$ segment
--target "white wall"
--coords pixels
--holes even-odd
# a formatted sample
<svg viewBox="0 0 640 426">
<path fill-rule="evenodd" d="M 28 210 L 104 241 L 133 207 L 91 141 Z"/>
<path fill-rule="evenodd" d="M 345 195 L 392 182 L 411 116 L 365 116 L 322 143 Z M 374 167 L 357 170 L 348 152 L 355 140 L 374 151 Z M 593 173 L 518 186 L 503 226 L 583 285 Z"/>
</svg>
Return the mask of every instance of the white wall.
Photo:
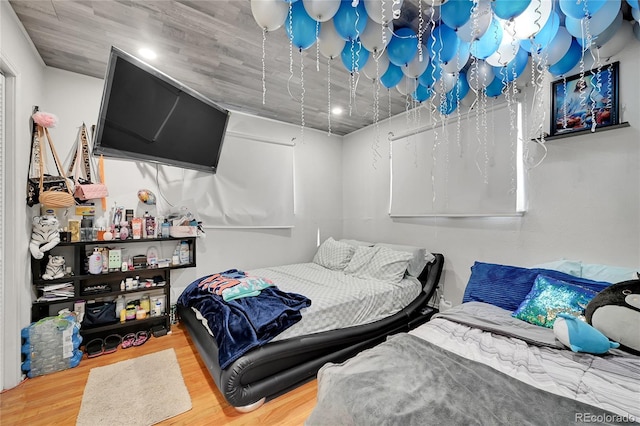
<svg viewBox="0 0 640 426">
<path fill-rule="evenodd" d="M 375 136 L 374 125 L 344 137 L 343 152 L 344 237 L 373 241 L 388 241 L 422 246 L 445 255 L 444 296 L 455 304 L 460 303 L 474 260 L 524 266 L 564 258 L 623 266 L 640 267 L 640 127 L 640 82 L 636 76 L 640 65 L 640 44 L 632 41 L 629 47 L 613 60 L 620 60 L 620 94 L 622 114 L 621 120 L 630 122 L 631 127 L 548 141 L 548 155 L 541 165 L 528 172 L 528 212 L 521 218 L 433 218 L 393 219 L 388 216 L 389 182 L 388 144 L 386 136 L 389 131 L 399 134 L 408 130 L 407 117 L 397 117 L 380 124 L 382 157 L 373 168 L 372 140 Z M 505 127 L 495 131 L 509 131 Z"/>
<path fill-rule="evenodd" d="M 4 293 L 4 310 L 1 322 L 3 361 L 1 383 L 3 388 L 13 387 L 21 381 L 20 364 L 20 329 L 29 323 L 31 298 L 28 244 L 31 226 L 31 213 L 25 202 L 25 181 L 27 173 L 31 131 L 29 121 L 33 106 L 42 101 L 44 88 L 43 79 L 44 65 L 7 0 L 0 0 L 0 67 L 6 75 L 8 88 L 15 91 L 12 98 L 5 106 L 7 110 L 7 127 L 5 153 L 5 206 L 4 231 L 6 252 L 2 253 L 5 269 L 0 288 Z"/>
</svg>

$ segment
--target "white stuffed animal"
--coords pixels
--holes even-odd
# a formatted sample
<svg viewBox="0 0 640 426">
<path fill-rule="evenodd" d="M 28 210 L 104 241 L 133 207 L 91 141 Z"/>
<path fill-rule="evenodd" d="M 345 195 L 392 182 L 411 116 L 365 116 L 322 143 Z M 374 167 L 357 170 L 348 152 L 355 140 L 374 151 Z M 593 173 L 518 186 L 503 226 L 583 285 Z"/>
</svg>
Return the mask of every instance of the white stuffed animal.
<svg viewBox="0 0 640 426">
<path fill-rule="evenodd" d="M 36 259 L 41 259 L 44 257 L 44 253 L 50 250 L 60 242 L 59 223 L 56 217 L 52 215 L 45 215 L 43 216 L 36 216 L 33 218 L 32 233 L 29 247 L 32 255 Z"/>
<path fill-rule="evenodd" d="M 46 280 L 51 280 L 64 277 L 65 261 L 64 256 L 53 255 L 49 255 L 49 261 L 47 265 L 45 273 L 41 277 Z"/>
</svg>

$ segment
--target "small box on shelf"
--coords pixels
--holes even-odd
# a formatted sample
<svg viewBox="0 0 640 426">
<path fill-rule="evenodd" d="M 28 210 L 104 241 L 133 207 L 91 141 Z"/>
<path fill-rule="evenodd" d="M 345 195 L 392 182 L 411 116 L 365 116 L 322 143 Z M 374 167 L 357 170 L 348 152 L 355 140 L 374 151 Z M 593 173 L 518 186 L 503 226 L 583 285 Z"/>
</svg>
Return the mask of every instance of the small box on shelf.
<svg viewBox="0 0 640 426">
<path fill-rule="evenodd" d="M 170 226 L 169 231 L 170 236 L 175 238 L 192 237 L 197 237 L 197 226 Z"/>
</svg>

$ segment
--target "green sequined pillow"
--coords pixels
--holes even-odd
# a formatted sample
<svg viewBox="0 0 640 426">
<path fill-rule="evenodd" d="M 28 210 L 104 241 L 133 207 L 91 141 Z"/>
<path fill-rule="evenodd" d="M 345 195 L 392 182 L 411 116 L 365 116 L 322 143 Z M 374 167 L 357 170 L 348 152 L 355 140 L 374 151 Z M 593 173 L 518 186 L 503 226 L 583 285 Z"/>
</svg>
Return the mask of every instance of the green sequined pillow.
<svg viewBox="0 0 640 426">
<path fill-rule="evenodd" d="M 538 275 L 535 280 L 531 290 L 527 295 L 523 301 L 512 315 L 514 317 L 536 325 L 552 328 L 558 313 L 565 312 L 575 316 L 583 315 L 584 310 L 589 302 L 597 293 L 592 290 L 542 275 Z"/>
</svg>

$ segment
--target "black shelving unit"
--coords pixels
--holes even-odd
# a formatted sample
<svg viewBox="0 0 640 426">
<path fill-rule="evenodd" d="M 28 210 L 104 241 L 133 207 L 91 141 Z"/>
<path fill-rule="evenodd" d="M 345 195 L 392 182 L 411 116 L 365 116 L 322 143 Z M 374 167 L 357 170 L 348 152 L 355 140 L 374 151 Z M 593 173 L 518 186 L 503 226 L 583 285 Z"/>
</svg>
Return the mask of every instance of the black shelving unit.
<svg viewBox="0 0 640 426">
<path fill-rule="evenodd" d="M 75 301 L 93 301 L 112 300 L 121 295 L 132 295 L 152 292 L 161 293 L 165 299 L 165 314 L 160 316 L 148 316 L 144 319 L 131 320 L 89 328 L 84 326 L 79 330 L 85 341 L 98 337 L 104 337 L 110 334 L 124 334 L 141 330 L 148 330 L 155 326 L 161 325 L 170 331 L 170 305 L 171 271 L 176 269 L 196 267 L 196 237 L 170 237 L 168 238 L 156 238 L 98 241 L 61 242 L 44 255 L 40 260 L 31 257 L 32 278 L 36 299 L 32 304 L 31 320 L 35 321 L 51 315 L 64 308 L 73 310 Z M 87 260 L 95 247 L 123 248 L 135 250 L 137 246 L 145 250 L 155 243 L 172 242 L 179 243 L 184 240 L 189 244 L 190 260 L 187 264 L 172 265 L 165 267 L 153 267 L 137 268 L 125 271 L 114 269 L 98 274 L 89 274 L 87 268 Z M 64 255 L 66 266 L 71 267 L 71 274 L 58 279 L 48 280 L 42 278 L 50 255 Z M 74 296 L 63 299 L 40 301 L 36 300 L 43 294 L 41 287 L 60 283 L 73 283 Z M 156 285 L 125 290 L 120 289 L 122 281 L 137 276 L 141 282 L 152 280 Z M 88 293 L 86 288 L 98 285 L 105 286 L 105 291 L 97 293 Z"/>
</svg>

